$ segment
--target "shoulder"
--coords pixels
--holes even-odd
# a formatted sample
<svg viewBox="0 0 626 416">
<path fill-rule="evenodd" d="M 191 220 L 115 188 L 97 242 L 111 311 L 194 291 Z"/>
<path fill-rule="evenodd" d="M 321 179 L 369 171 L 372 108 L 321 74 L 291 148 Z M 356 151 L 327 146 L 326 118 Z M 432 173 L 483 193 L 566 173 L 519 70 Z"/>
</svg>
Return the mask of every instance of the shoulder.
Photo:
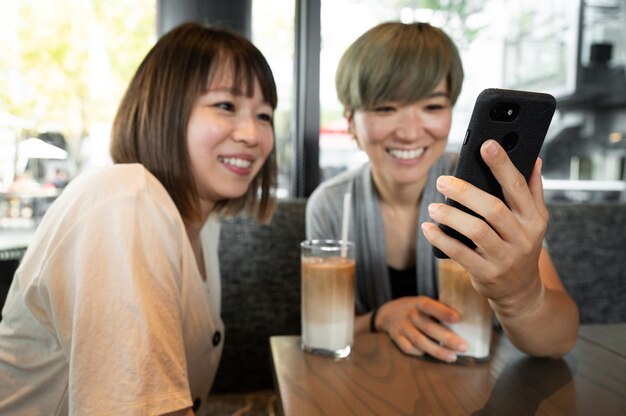
<svg viewBox="0 0 626 416">
<path fill-rule="evenodd" d="M 320 204 L 333 205 L 341 206 L 343 202 L 343 195 L 352 189 L 355 183 L 365 177 L 369 177 L 370 167 L 369 162 L 356 169 L 342 172 L 336 176 L 325 181 L 320 184 L 311 195 L 307 205 L 316 206 Z"/>
<path fill-rule="evenodd" d="M 166 192 L 164 187 L 160 183 L 143 165 L 134 163 L 132 164 L 119 164 L 90 170 L 83 173 L 71 182 L 66 189 L 72 193 L 95 193 L 111 195 L 122 194 L 133 192 L 147 192 L 158 194 L 162 192 Z"/>
<path fill-rule="evenodd" d="M 83 173 L 70 182 L 46 212 L 33 237 L 32 250 L 52 250 L 62 244 L 76 243 L 81 238 L 95 235 L 129 239 L 135 235 L 129 231 L 138 227 L 151 227 L 158 230 L 176 233 L 178 229 L 184 228 L 182 219 L 174 203 L 165 189 L 156 178 L 140 164 L 121 164 L 90 170 Z M 94 245 L 101 240 L 88 242 Z"/>
<path fill-rule="evenodd" d="M 177 210 L 168 193 L 156 177 L 140 164 L 118 164 L 110 166 L 93 169 L 81 174 L 68 185 L 51 208 L 56 209 L 70 210 L 74 209 L 84 212 L 103 205 L 115 205 L 120 201 L 133 199 L 135 203 L 140 204 L 147 201 L 156 202 L 168 211 Z"/>
<path fill-rule="evenodd" d="M 30 307 L 46 309 L 46 305 L 41 306 L 38 299 L 40 286 L 50 293 L 54 291 L 62 293 L 88 287 L 92 284 L 100 284 L 102 289 L 108 285 L 119 285 L 147 275 L 166 278 L 175 277 L 185 233 L 184 224 L 173 203 L 156 178 L 140 165 L 114 165 L 85 172 L 71 182 L 51 206 L 38 227 L 20 266 L 20 284 Z M 43 312 L 38 316 L 41 321 L 45 319 Z"/>
</svg>

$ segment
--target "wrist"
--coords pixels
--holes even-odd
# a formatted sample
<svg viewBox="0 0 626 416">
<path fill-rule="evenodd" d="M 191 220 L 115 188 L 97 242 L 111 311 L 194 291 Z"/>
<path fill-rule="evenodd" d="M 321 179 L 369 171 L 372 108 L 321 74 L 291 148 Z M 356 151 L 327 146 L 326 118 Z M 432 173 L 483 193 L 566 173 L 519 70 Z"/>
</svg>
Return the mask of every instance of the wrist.
<svg viewBox="0 0 626 416">
<path fill-rule="evenodd" d="M 508 299 L 504 299 L 497 301 L 490 301 L 493 311 L 502 319 L 523 320 L 538 313 L 542 308 L 544 301 L 546 289 L 544 284 L 539 278 L 537 284 L 525 292 L 520 292 L 515 296 Z"/>
</svg>

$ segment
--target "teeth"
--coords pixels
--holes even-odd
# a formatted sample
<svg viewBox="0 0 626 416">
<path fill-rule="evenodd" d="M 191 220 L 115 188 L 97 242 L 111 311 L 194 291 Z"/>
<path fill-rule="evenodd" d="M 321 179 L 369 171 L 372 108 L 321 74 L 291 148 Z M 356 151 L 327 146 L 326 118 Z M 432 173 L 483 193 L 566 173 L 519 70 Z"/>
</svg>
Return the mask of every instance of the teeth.
<svg viewBox="0 0 626 416">
<path fill-rule="evenodd" d="M 248 160 L 236 158 L 224 158 L 220 157 L 219 159 L 222 163 L 230 165 L 241 168 L 249 168 L 252 166 L 252 162 Z"/>
<path fill-rule="evenodd" d="M 410 150 L 392 149 L 388 149 L 387 152 L 391 155 L 399 159 L 407 160 L 416 158 L 420 156 L 425 152 L 425 148 L 421 148 L 417 149 Z"/>
</svg>

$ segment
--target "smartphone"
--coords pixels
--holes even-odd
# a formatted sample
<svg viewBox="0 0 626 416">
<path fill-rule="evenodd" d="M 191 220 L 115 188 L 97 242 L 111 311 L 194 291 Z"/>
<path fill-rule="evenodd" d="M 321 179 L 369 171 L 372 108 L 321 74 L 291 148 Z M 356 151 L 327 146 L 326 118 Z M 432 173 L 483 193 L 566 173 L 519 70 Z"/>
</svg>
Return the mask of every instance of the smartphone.
<svg viewBox="0 0 626 416">
<path fill-rule="evenodd" d="M 487 139 L 494 139 L 500 143 L 513 163 L 528 182 L 556 108 L 556 101 L 553 96 L 543 93 L 514 90 L 496 89 L 485 89 L 477 98 L 463 143 L 454 175 L 497 197 L 505 202 L 501 187 L 480 155 L 480 147 Z M 470 239 L 444 224 L 439 224 L 441 230 L 472 248 L 477 247 Z M 458 208 L 477 217 L 483 218 L 466 207 L 448 198 L 445 203 Z M 440 259 L 449 257 L 438 248 L 433 247 L 433 254 Z"/>
</svg>

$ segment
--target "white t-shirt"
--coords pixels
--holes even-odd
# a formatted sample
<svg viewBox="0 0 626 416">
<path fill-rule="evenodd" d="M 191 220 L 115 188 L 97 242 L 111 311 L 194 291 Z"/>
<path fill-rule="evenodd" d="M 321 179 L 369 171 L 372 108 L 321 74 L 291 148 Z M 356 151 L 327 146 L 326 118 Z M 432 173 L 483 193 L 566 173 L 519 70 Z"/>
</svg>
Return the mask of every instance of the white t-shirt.
<svg viewBox="0 0 626 416">
<path fill-rule="evenodd" d="M 15 275 L 0 321 L 0 414 L 39 415 L 162 414 L 201 403 L 198 413 L 202 413 L 220 359 L 224 332 L 220 314 L 220 292 L 217 247 L 219 223 L 210 219 L 203 230 L 207 281 L 202 280 L 182 219 L 173 202 L 158 180 L 139 163 L 111 166 L 85 173 L 70 183 L 45 216 Z"/>
</svg>

